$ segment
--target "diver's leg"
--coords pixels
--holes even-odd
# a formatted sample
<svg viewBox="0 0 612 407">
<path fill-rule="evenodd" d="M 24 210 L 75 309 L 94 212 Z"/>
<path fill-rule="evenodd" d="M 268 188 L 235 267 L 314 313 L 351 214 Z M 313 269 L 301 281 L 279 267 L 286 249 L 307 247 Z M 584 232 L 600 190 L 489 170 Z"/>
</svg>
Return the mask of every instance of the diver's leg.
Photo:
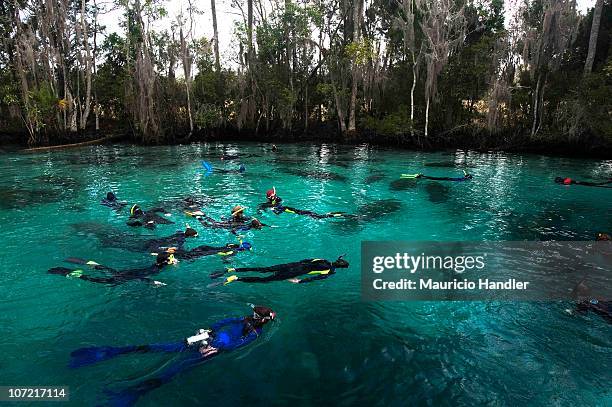
<svg viewBox="0 0 612 407">
<path fill-rule="evenodd" d="M 174 342 L 170 343 L 165 343 L 144 345 L 117 347 L 104 346 L 83 348 L 76 350 L 71 353 L 71 360 L 69 366 L 75 368 L 85 366 L 113 358 L 120 355 L 131 353 L 166 352 L 181 352 L 187 349 L 187 345 L 183 342 Z"/>
<path fill-rule="evenodd" d="M 199 352 L 195 352 L 187 358 L 170 365 L 158 375 L 145 380 L 117 393 L 106 391 L 111 397 L 110 401 L 112 405 L 133 405 L 138 399 L 138 398 L 172 380 L 175 376 L 184 371 L 194 367 L 203 362 L 215 356 L 215 354 L 208 357 L 204 357 Z"/>
</svg>

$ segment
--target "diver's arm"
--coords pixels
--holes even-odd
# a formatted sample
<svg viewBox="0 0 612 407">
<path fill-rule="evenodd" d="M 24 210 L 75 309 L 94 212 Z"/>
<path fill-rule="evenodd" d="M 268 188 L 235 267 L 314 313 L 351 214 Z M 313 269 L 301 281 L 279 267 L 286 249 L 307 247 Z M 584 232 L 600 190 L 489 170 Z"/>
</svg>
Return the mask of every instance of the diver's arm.
<svg viewBox="0 0 612 407">
<path fill-rule="evenodd" d="M 298 283 L 306 283 L 318 280 L 322 280 L 327 278 L 331 275 L 336 273 L 332 271 L 328 272 L 330 273 L 325 274 L 321 274 L 311 277 L 307 277 L 298 281 Z"/>
</svg>

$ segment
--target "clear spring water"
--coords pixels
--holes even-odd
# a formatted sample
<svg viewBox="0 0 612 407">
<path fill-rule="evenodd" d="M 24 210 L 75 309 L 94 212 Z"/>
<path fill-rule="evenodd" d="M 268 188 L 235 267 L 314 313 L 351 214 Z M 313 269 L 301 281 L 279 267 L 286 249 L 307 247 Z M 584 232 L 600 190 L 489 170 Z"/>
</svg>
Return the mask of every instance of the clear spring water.
<svg viewBox="0 0 612 407">
<path fill-rule="evenodd" d="M 67 368 L 70 351 L 83 346 L 136 344 L 173 341 L 223 318 L 248 314 L 247 302 L 272 306 L 279 318 L 254 345 L 217 358 L 183 374 L 139 400 L 142 406 L 204 404 L 265 406 L 291 404 L 297 406 L 329 404 L 397 406 L 410 405 L 611 405 L 612 326 L 594 314 L 572 316 L 564 311 L 572 305 L 564 302 L 542 303 L 404 303 L 362 302 L 360 296 L 360 241 L 367 240 L 592 240 L 596 232 L 612 230 L 611 189 L 561 186 L 551 182 L 555 175 L 598 180 L 612 176 L 612 161 L 465 152 L 426 153 L 333 145 L 282 145 L 276 154 L 259 144 L 204 144 L 169 147 L 100 146 L 43 153 L 6 153 L 0 155 L 0 266 L 0 385 L 69 385 L 72 405 L 89 405 L 104 402 L 103 389 L 119 389 L 148 377 L 176 359 L 173 355 L 130 355 L 77 370 Z M 232 243 L 236 238 L 226 231 L 205 229 L 179 211 L 171 212 L 176 225 L 162 225 L 154 231 L 126 227 L 127 208 L 121 214 L 98 204 L 108 189 L 116 191 L 119 198 L 148 207 L 189 195 L 213 198 L 204 210 L 216 219 L 229 214 L 231 206 L 242 203 L 252 213 L 273 185 L 287 205 L 323 212 L 340 210 L 364 215 L 366 221 L 313 219 L 296 215 L 264 213 L 259 219 L 276 227 L 244 234 L 255 250 L 239 255 L 226 264 L 217 256 L 181 263 L 155 277 L 169 285 L 157 289 L 136 281 L 115 288 L 45 273 L 52 266 L 68 266 L 61 261 L 70 255 L 90 259 L 119 269 L 151 264 L 151 255 L 100 246 L 96 234 L 115 233 L 127 239 L 169 235 L 189 221 L 201 234 L 188 245 Z M 208 274 L 225 266 L 262 266 L 314 257 L 333 259 L 344 252 L 352 266 L 321 282 L 299 285 L 283 282 L 255 285 L 240 284 L 209 288 Z M 475 175 L 472 183 L 399 182 L 400 173 L 458 176 L 463 168 Z M 236 161 L 220 162 L 220 154 L 242 153 L 247 173 L 203 175 L 201 159 L 223 168 L 236 168 Z"/>
</svg>

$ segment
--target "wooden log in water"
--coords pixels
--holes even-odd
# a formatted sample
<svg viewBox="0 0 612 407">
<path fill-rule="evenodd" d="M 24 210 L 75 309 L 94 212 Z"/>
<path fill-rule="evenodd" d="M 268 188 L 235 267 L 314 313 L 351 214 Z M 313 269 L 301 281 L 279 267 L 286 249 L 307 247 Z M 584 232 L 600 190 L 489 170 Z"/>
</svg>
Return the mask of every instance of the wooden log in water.
<svg viewBox="0 0 612 407">
<path fill-rule="evenodd" d="M 84 146 L 103 144 L 103 143 L 119 139 L 123 137 L 123 135 L 113 135 L 93 140 L 77 143 L 66 144 L 60 145 L 39 147 L 29 148 L 20 151 L 24 152 L 32 152 L 52 150 Z"/>
</svg>

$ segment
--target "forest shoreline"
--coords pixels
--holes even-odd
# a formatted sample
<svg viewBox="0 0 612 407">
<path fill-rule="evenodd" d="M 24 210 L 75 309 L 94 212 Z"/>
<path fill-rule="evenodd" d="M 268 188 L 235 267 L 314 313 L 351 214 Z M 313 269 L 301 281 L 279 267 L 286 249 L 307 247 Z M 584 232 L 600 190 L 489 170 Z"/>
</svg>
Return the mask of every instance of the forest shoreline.
<svg viewBox="0 0 612 407">
<path fill-rule="evenodd" d="M 211 132 L 196 132 L 191 137 L 175 138 L 159 145 L 178 145 L 202 142 L 249 142 L 272 143 L 281 145 L 285 143 L 329 143 L 350 145 L 367 144 L 379 147 L 402 150 L 425 151 L 430 152 L 456 150 L 469 150 L 487 153 L 499 152 L 533 154 L 548 156 L 579 158 L 612 159 L 612 146 L 603 139 L 594 139 L 586 143 L 583 139 L 573 142 L 542 138 L 534 139 L 527 135 L 511 135 L 504 137 L 468 132 L 455 133 L 451 135 L 432 135 L 427 138 L 407 135 L 390 136 L 369 131 L 358 132 L 349 137 L 345 136 L 328 128 L 323 128 L 306 133 L 302 131 L 292 133 L 284 132 L 258 133 L 228 129 Z M 114 131 L 103 133 L 91 131 L 78 136 L 58 138 L 61 142 L 36 147 L 50 147 L 49 151 L 62 146 L 69 148 L 77 147 L 81 143 L 86 144 L 104 137 L 109 138 L 113 144 L 125 143 L 146 146 L 156 145 L 143 142 L 127 132 Z M 0 137 L 0 152 L 9 151 L 29 152 L 23 134 L 2 133 Z"/>
</svg>

